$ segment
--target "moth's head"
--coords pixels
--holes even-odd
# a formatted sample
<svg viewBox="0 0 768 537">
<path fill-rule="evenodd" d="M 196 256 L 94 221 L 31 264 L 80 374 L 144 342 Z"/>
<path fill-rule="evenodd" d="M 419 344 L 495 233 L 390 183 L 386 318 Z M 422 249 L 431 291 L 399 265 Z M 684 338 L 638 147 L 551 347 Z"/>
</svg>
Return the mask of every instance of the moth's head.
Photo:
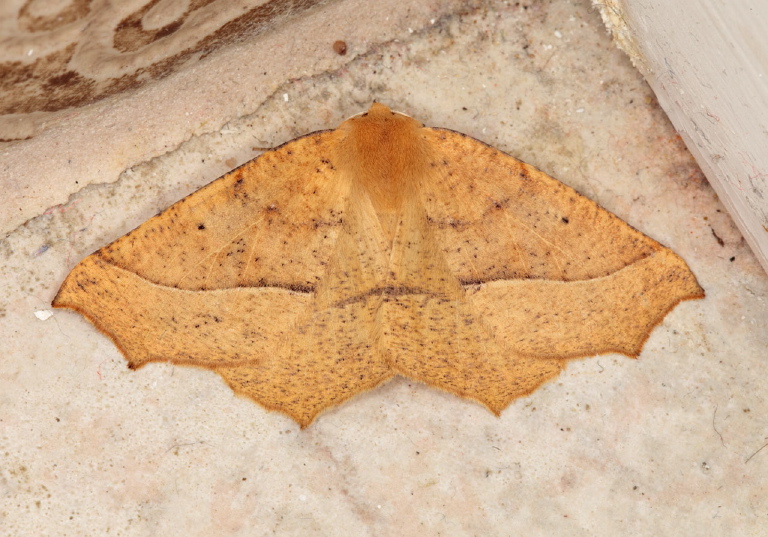
<svg viewBox="0 0 768 537">
<path fill-rule="evenodd" d="M 429 148 L 421 130 L 422 124 L 407 115 L 395 112 L 381 103 L 374 103 L 368 111 L 352 117 L 341 124 L 337 130 L 339 141 L 337 155 L 340 166 L 368 190 L 370 195 L 380 200 L 380 206 L 398 206 L 400 197 L 406 188 L 406 184 L 411 183 L 424 174 L 429 162 Z"/>
<path fill-rule="evenodd" d="M 391 110 L 388 106 L 378 102 L 374 102 L 368 110 L 354 115 L 342 123 L 339 127 L 340 130 L 348 130 L 354 126 L 362 124 L 365 125 L 376 125 L 374 124 L 386 125 L 391 128 L 392 123 L 406 125 L 411 128 L 415 128 L 423 127 L 423 124 L 403 113 Z"/>
</svg>

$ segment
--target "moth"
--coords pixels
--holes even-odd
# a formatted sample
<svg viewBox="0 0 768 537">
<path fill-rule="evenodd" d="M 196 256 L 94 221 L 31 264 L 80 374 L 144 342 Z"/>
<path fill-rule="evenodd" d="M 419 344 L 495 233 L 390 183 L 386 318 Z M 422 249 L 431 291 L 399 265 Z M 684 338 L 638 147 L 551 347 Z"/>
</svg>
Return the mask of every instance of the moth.
<svg viewBox="0 0 768 537">
<path fill-rule="evenodd" d="M 450 130 L 428 127 L 375 102 L 368 111 L 344 122 L 335 130 L 311 133 L 265 153 L 193 193 L 79 263 L 66 278 L 52 305 L 78 311 L 115 342 L 133 370 L 155 361 L 215 370 L 235 392 L 308 427 L 319 413 L 400 375 L 481 403 L 497 415 L 512 402 L 560 373 L 567 360 L 613 352 L 636 358 L 653 328 L 681 301 L 705 296 L 688 266 L 678 255 L 538 169 L 468 136 Z"/>
</svg>

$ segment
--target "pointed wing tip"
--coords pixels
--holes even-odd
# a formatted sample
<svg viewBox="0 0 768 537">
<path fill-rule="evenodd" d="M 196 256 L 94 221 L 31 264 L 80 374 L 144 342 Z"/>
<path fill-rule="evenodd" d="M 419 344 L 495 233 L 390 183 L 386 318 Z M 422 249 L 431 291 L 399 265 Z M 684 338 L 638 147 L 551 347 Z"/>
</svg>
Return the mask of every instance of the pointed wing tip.
<svg viewBox="0 0 768 537">
<path fill-rule="evenodd" d="M 291 419 L 299 426 L 300 430 L 305 430 L 314 423 L 316 419 L 325 409 L 319 411 L 311 415 L 298 414 L 285 409 L 277 408 L 270 408 L 258 401 L 256 401 L 259 405 L 272 412 L 276 412 L 285 416 Z"/>
<path fill-rule="evenodd" d="M 62 283 L 62 287 L 60 287 L 55 296 L 51 302 L 51 306 L 54 308 L 62 308 L 67 307 L 62 304 L 62 300 L 63 300 L 61 297 L 63 284 Z"/>
<path fill-rule="evenodd" d="M 314 418 L 310 419 L 312 420 L 304 421 L 298 420 L 297 418 L 293 417 L 292 418 L 299 426 L 300 430 L 305 430 L 314 422 Z"/>
<path fill-rule="evenodd" d="M 143 359 L 135 359 L 114 333 L 108 329 L 106 325 L 94 315 L 79 304 L 73 301 L 68 301 L 64 283 L 51 304 L 54 309 L 67 309 L 80 315 L 96 328 L 99 332 L 109 338 L 127 362 L 127 367 L 132 370 L 138 370 L 151 361 L 146 357 Z"/>
<path fill-rule="evenodd" d="M 66 298 L 68 294 L 68 283 L 73 271 L 71 271 L 62 282 L 53 299 L 51 302 L 51 306 L 54 308 L 63 309 L 75 309 L 67 302 Z"/>
<path fill-rule="evenodd" d="M 220 371 L 216 371 L 221 375 L 227 386 L 229 386 L 235 396 L 251 401 L 267 411 L 281 414 L 289 418 L 297 424 L 301 430 L 305 430 L 315 421 L 317 417 L 327 409 L 327 407 L 318 410 L 314 412 L 297 412 L 279 405 L 260 400 L 250 393 L 222 375 Z"/>
<path fill-rule="evenodd" d="M 500 419 L 501 415 L 501 414 L 505 408 L 509 406 L 509 404 L 508 404 L 502 408 L 494 408 L 488 405 L 485 405 L 492 414 L 498 419 Z"/>
<path fill-rule="evenodd" d="M 706 293 L 704 289 L 697 283 L 698 287 L 698 289 L 696 293 L 694 293 L 687 297 L 682 299 L 683 300 L 694 300 L 706 298 Z"/>
</svg>

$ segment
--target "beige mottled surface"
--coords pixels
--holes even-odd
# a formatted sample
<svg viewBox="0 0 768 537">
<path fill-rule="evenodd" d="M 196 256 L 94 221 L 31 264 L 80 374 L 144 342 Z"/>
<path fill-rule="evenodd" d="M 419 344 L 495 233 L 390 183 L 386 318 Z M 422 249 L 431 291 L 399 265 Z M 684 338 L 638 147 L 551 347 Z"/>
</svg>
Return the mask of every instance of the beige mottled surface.
<svg viewBox="0 0 768 537">
<path fill-rule="evenodd" d="M 114 183 L 125 169 L 173 150 L 190 137 L 225 129 L 228 122 L 254 112 L 264 100 L 281 92 L 290 99 L 305 80 L 337 71 L 373 47 L 410 36 L 412 31 L 454 11 L 465 9 L 475 0 L 442 0 L 434 2 L 386 0 L 373 3 L 362 0 L 167 0 L 157 3 L 147 1 L 70 0 L 68 8 L 61 2 L 38 0 L 0 2 L 0 116 L 0 166 L 0 187 L 13 211 L 0 212 L 0 232 L 5 233 L 53 205 L 66 203 L 70 193 L 91 184 Z M 333 41 L 341 36 L 349 42 L 346 56 L 333 52 Z M 46 153 L 46 159 L 29 159 L 30 154 Z M 366 92 L 357 92 L 356 97 L 367 104 Z M 368 23 L 358 23 L 363 12 Z"/>
<path fill-rule="evenodd" d="M 332 9 L 334 24 L 299 41 L 280 26 L 189 67 L 197 73 L 230 73 L 229 77 L 211 76 L 204 87 L 183 71 L 111 99 L 104 109 L 65 112 L 39 135 L 0 149 L 3 182 L 26 161 L 35 173 L 11 176 L 0 210 L 8 233 L 1 245 L 0 362 L 0 533 L 11 535 L 334 535 L 669 534 L 760 535 L 767 512 L 768 429 L 768 280 L 636 71 L 614 46 L 587 1 L 482 4 L 476 10 L 456 1 L 361 15 L 349 2 L 336 2 L 299 16 L 307 26 Z M 46 319 L 55 290 L 75 263 L 188 193 L 255 155 L 252 148 L 276 145 L 304 133 L 332 126 L 365 108 L 376 98 L 427 123 L 465 132 L 533 164 L 570 185 L 681 255 L 707 292 L 707 299 L 680 304 L 654 331 L 637 361 L 609 354 L 570 365 L 562 375 L 495 418 L 482 407 L 414 383 L 396 380 L 329 413 L 303 433 L 290 419 L 236 397 L 213 373 L 157 363 L 132 373 L 115 347 L 79 315 L 58 311 Z M 271 37 L 294 48 L 315 38 L 324 45 L 297 55 L 314 67 L 292 71 L 261 85 L 237 85 L 250 62 L 275 62 L 275 48 L 262 48 Z M 225 114 L 210 94 L 218 92 L 236 107 Z M 338 37 L 347 41 L 349 53 L 339 57 L 331 47 Z M 60 172 L 66 153 L 80 155 L 77 165 Z M 101 131 L 82 117 L 107 118 Z"/>
</svg>

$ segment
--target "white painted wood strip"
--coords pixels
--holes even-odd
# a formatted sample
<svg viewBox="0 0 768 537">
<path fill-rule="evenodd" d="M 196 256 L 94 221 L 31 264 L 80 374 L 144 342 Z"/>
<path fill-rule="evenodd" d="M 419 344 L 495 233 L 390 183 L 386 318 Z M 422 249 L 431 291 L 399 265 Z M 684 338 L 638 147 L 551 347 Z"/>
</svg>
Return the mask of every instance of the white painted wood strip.
<svg viewBox="0 0 768 537">
<path fill-rule="evenodd" d="M 730 1 L 704 0 L 593 0 L 618 45 L 628 54 L 654 90 L 659 101 L 744 235 L 763 267 L 768 273 L 768 41 L 765 36 L 768 20 L 768 2 L 741 0 Z"/>
</svg>

